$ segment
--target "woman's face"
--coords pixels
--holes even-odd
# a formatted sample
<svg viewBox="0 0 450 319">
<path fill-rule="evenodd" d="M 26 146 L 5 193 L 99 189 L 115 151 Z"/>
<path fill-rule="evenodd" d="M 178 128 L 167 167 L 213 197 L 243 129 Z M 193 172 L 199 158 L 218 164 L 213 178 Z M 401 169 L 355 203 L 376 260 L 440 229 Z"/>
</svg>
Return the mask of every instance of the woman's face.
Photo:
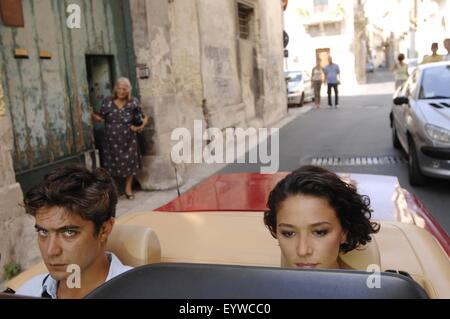
<svg viewBox="0 0 450 319">
<path fill-rule="evenodd" d="M 335 210 L 331 207 L 326 199 L 310 195 L 299 194 L 290 196 L 281 204 L 277 214 L 277 238 L 283 255 L 289 267 L 298 268 L 314 268 L 335 269 L 339 269 L 338 258 L 340 245 L 346 241 L 346 235 L 343 230 Z"/>
<path fill-rule="evenodd" d="M 119 82 L 116 87 L 116 94 L 118 99 L 128 99 L 130 89 L 126 83 L 120 82 Z"/>
</svg>

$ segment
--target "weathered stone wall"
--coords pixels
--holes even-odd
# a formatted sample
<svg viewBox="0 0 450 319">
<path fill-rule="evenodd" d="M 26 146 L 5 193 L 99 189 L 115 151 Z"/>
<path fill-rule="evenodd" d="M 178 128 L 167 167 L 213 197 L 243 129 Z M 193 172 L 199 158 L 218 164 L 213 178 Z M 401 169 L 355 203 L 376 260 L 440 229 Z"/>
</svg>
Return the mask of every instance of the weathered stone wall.
<svg viewBox="0 0 450 319">
<path fill-rule="evenodd" d="M 133 37 L 135 48 L 136 60 L 138 67 L 147 67 L 150 71 L 150 78 L 138 78 L 142 105 L 144 112 L 152 117 L 150 128 L 154 130 L 153 134 L 153 149 L 148 151 L 152 155 L 144 156 L 144 166 L 142 172 L 138 177 L 141 186 L 146 190 L 171 188 L 176 185 L 174 169 L 170 159 L 171 142 L 170 138 L 172 130 L 181 126 L 180 111 L 181 107 L 177 104 L 177 93 L 173 68 L 171 41 L 171 27 L 169 15 L 171 5 L 168 1 L 130 0 L 130 6 L 133 28 Z"/>
<path fill-rule="evenodd" d="M 23 199 L 22 191 L 19 184 L 15 180 L 15 176 L 11 157 L 13 136 L 12 138 L 11 125 L 4 100 L 2 85 L 2 74 L 0 74 L 0 204 L 0 252 L 1 256 L 0 263 L 0 281 L 2 281 L 4 270 L 4 265 L 11 262 L 19 263 L 23 268 L 27 268 L 36 262 L 40 257 L 35 238 L 35 233 L 33 227 L 33 221 L 31 217 L 25 215 L 24 209 L 20 205 Z"/>
<path fill-rule="evenodd" d="M 238 62 L 239 58 L 237 44 L 237 39 L 236 4 L 232 1 L 218 1 L 198 0 L 200 32 L 201 39 L 202 61 L 201 65 L 204 88 L 204 97 L 207 102 L 211 126 L 221 128 L 245 125 L 245 114 L 242 96 L 241 83 L 238 70 Z"/>
<path fill-rule="evenodd" d="M 266 126 L 282 118 L 287 113 L 286 100 L 286 90 L 283 71 L 283 46 L 282 42 L 283 18 L 281 2 L 277 1 L 250 0 L 234 1 L 221 0 L 217 1 L 198 0 L 202 58 L 201 64 L 205 98 L 211 111 L 211 120 L 212 126 L 222 128 L 233 126 Z M 250 29 L 250 35 L 248 39 L 240 39 L 238 25 L 238 2 L 254 9 L 249 23 Z"/>
<path fill-rule="evenodd" d="M 139 177 L 140 184 L 147 189 L 161 189 L 175 186 L 174 169 L 170 159 L 171 148 L 174 143 L 170 138 L 174 129 L 181 127 L 186 128 L 193 132 L 194 120 L 201 120 L 205 127 L 215 127 L 221 129 L 232 127 L 265 126 L 278 120 L 286 114 L 286 92 L 283 71 L 282 20 L 281 2 L 276 1 L 248 0 L 244 2 L 254 7 L 254 15 L 252 19 L 252 39 L 241 40 L 239 36 L 237 12 L 238 2 L 227 0 L 185 0 L 181 1 L 151 0 L 130 0 L 133 23 L 133 35 L 138 66 L 150 68 L 150 78 L 138 80 L 141 94 L 141 99 L 145 112 L 153 117 L 153 137 L 154 145 L 150 156 L 145 156 L 143 173 Z"/>
<path fill-rule="evenodd" d="M 261 38 L 259 42 L 261 53 L 261 57 L 259 64 L 263 74 L 264 85 L 262 90 L 263 100 L 262 106 L 257 113 L 262 114 L 264 125 L 268 125 L 282 118 L 287 112 L 287 105 L 286 84 L 284 79 L 283 64 L 283 10 L 280 1 L 271 1 L 259 0 L 260 15 L 261 23 L 260 21 Z"/>
</svg>

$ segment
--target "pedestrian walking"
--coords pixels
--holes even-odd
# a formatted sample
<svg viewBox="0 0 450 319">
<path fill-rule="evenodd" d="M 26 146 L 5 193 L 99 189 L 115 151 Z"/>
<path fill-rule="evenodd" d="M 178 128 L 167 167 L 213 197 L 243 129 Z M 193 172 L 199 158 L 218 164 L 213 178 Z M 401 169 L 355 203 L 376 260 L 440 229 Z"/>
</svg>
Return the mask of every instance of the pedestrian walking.
<svg viewBox="0 0 450 319">
<path fill-rule="evenodd" d="M 325 75 L 324 70 L 321 65 L 320 62 L 321 62 L 319 58 L 316 61 L 316 65 L 312 70 L 311 74 L 313 74 L 311 78 L 314 92 L 314 100 L 316 108 L 320 108 L 321 96 L 321 89 L 322 85 Z"/>
<path fill-rule="evenodd" d="M 94 120 L 105 123 L 104 163 L 104 167 L 113 177 L 120 178 L 125 178 L 125 194 L 128 200 L 134 199 L 132 188 L 133 176 L 135 176 L 142 167 L 142 159 L 139 151 L 137 133 L 141 132 L 147 123 L 148 119 L 142 112 L 139 101 L 131 95 L 131 84 L 128 79 L 123 77 L 118 79 L 114 87 L 113 96 L 106 98 L 103 102 L 100 110 L 100 114 L 92 113 Z M 137 123 L 141 117 L 141 123 Z"/>
<path fill-rule="evenodd" d="M 325 68 L 324 70 L 327 82 L 328 105 L 331 109 L 332 105 L 332 89 L 334 90 L 335 98 L 335 107 L 339 109 L 339 97 L 338 86 L 340 83 L 340 70 L 339 66 L 332 61 L 332 57 L 330 55 L 329 59 L 329 63 Z"/>
<path fill-rule="evenodd" d="M 397 58 L 398 62 L 399 63 L 395 63 L 391 70 L 394 74 L 395 84 L 395 89 L 397 89 L 401 86 L 402 86 L 404 82 L 408 79 L 409 74 L 408 73 L 408 66 L 407 64 L 403 62 L 405 58 L 404 54 L 400 53 Z"/>
<path fill-rule="evenodd" d="M 422 64 L 438 62 L 440 62 L 444 59 L 443 58 L 442 56 L 437 54 L 438 48 L 438 43 L 434 42 L 433 44 L 432 42 L 431 48 L 432 54 L 430 55 L 426 55 L 421 63 Z"/>
</svg>

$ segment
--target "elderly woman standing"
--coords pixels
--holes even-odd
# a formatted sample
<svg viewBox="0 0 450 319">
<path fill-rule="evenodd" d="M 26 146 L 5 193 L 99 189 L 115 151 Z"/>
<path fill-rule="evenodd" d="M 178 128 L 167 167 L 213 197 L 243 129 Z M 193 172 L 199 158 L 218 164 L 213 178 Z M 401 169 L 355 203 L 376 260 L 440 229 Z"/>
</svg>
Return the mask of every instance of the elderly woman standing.
<svg viewBox="0 0 450 319">
<path fill-rule="evenodd" d="M 125 178 L 125 194 L 128 199 L 134 199 L 132 188 L 133 178 L 142 167 L 142 162 L 141 155 L 138 148 L 137 133 L 142 131 L 147 123 L 148 119 L 144 114 L 142 117 L 142 124 L 138 126 L 133 125 L 134 118 L 138 114 L 142 114 L 142 110 L 139 101 L 131 96 L 131 82 L 126 78 L 122 77 L 117 80 L 113 92 L 113 96 L 105 99 L 100 110 L 100 114 L 93 113 L 94 120 L 100 122 L 105 122 L 104 164 L 104 168 L 114 177 Z"/>
</svg>

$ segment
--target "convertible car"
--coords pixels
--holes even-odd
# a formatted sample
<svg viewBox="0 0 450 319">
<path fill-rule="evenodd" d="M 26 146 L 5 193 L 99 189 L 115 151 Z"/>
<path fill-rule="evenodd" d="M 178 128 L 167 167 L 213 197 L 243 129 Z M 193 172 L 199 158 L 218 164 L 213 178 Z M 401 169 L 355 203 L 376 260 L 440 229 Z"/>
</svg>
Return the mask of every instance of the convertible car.
<svg viewBox="0 0 450 319">
<path fill-rule="evenodd" d="M 154 211 L 136 212 L 119 218 L 108 243 L 109 247 L 124 263 L 138 267 L 117 277 L 94 290 L 87 298 L 450 298 L 450 240 L 447 234 L 413 194 L 400 187 L 396 177 L 358 174 L 340 174 L 341 178 L 357 186 L 359 193 L 370 196 L 374 219 L 380 221 L 381 229 L 366 246 L 341 256 L 343 260 L 356 270 L 322 270 L 286 269 L 277 242 L 270 234 L 263 222 L 263 213 L 266 201 L 271 190 L 286 173 L 268 175 L 256 173 L 238 173 L 212 176 L 179 197 Z M 15 290 L 31 276 L 46 271 L 42 262 L 6 283 L 10 289 Z M 369 284 L 377 274 L 381 284 L 374 289 Z"/>
</svg>

